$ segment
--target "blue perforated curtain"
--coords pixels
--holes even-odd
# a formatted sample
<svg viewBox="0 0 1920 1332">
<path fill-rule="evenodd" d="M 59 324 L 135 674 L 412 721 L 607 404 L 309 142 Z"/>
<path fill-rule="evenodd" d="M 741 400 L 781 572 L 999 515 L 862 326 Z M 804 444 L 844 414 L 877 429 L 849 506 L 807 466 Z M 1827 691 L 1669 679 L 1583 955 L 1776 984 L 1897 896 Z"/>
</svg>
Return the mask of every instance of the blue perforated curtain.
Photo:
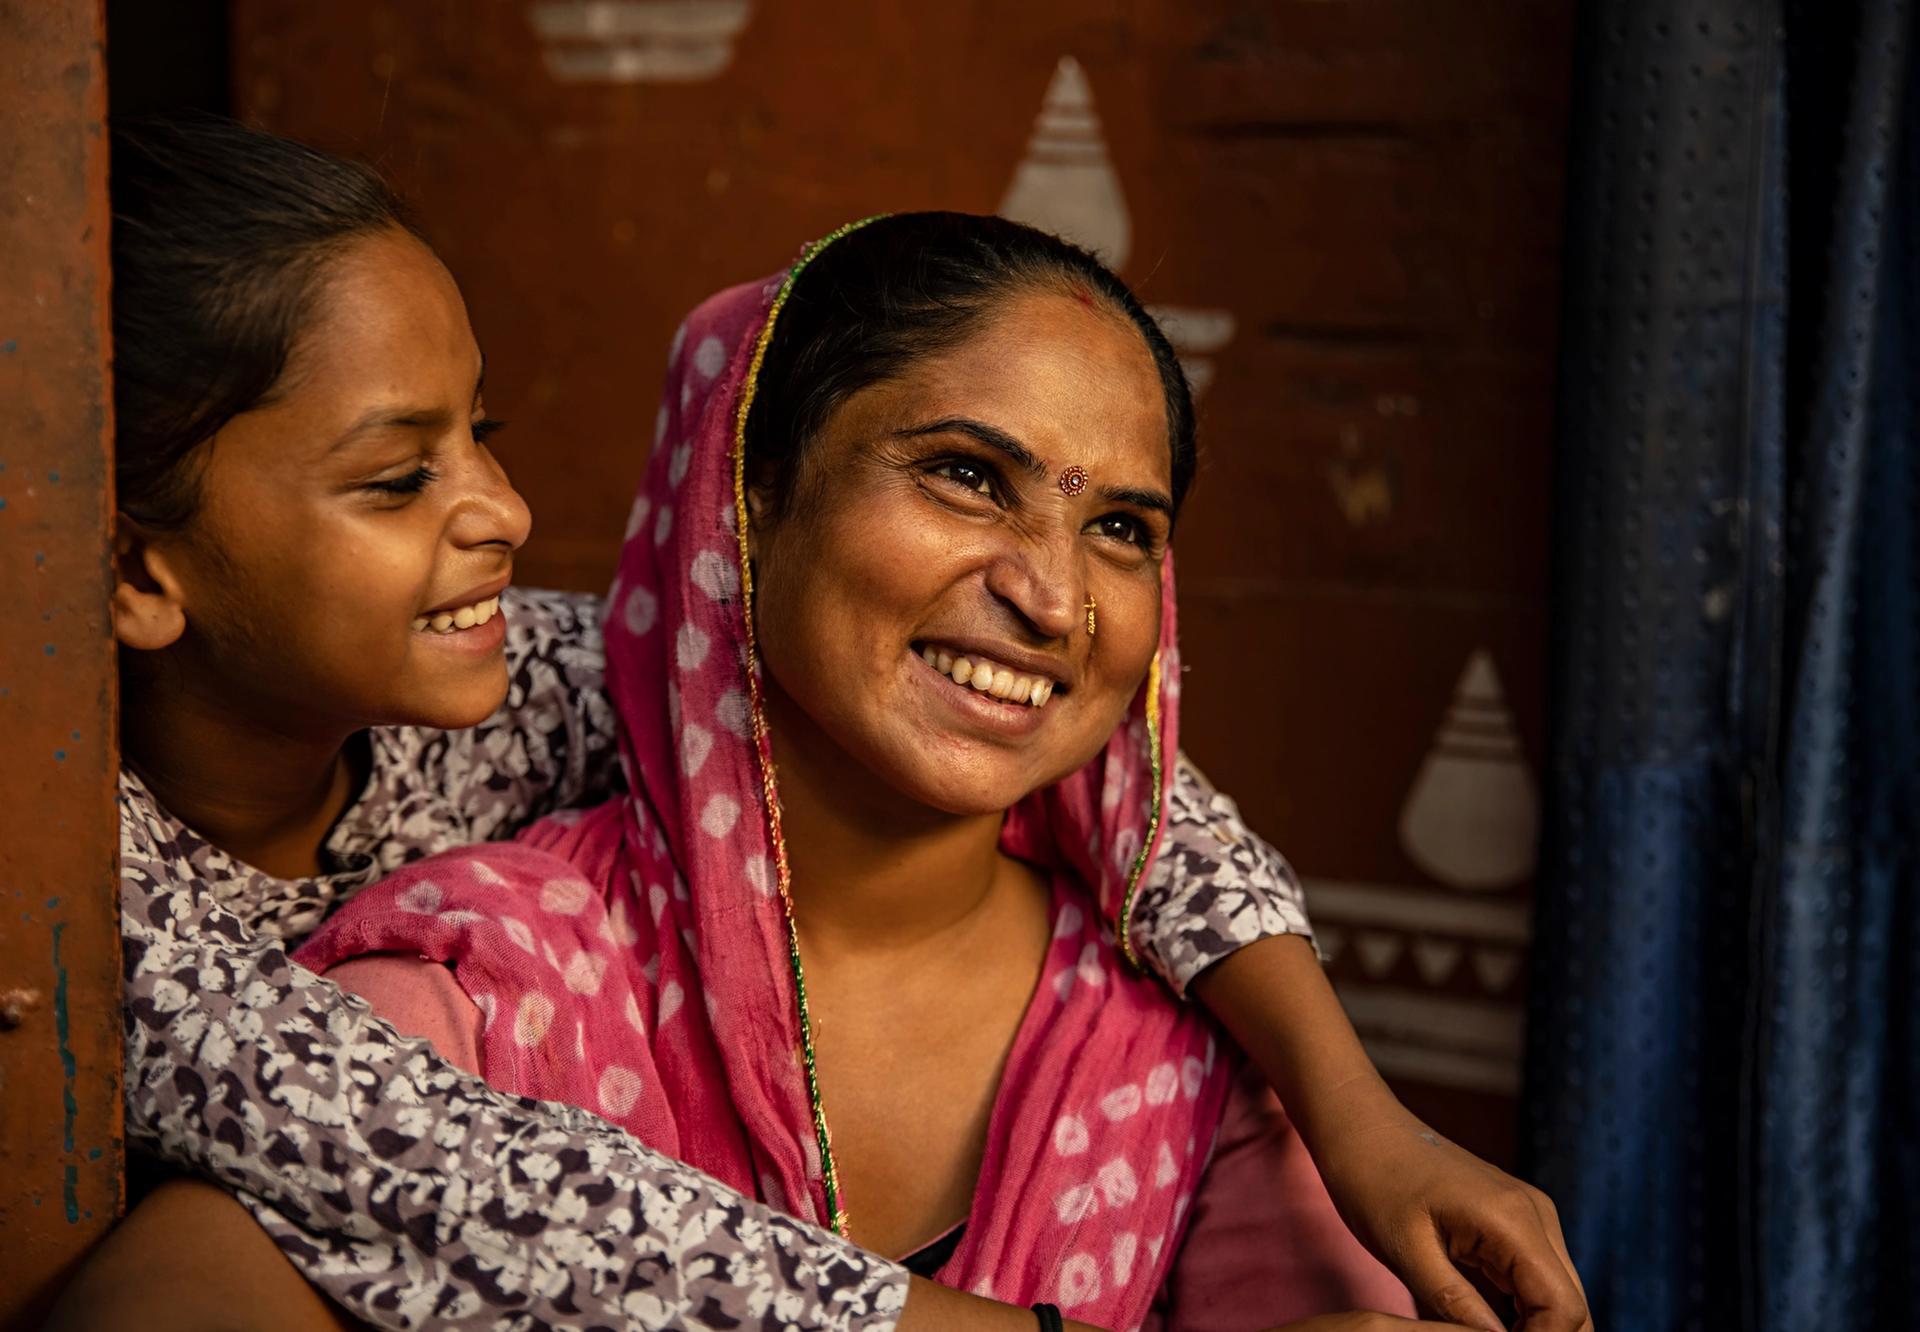
<svg viewBox="0 0 1920 1332">
<path fill-rule="evenodd" d="M 1530 1022 L 1526 1147 L 1529 1173 L 1556 1197 L 1603 1331 L 1920 1329 L 1920 871 L 1920 474 L 1915 437 L 1920 345 L 1920 106 L 1911 5 L 1893 0 L 1603 0 L 1584 6 L 1576 62 L 1555 525 L 1554 715 Z"/>
</svg>

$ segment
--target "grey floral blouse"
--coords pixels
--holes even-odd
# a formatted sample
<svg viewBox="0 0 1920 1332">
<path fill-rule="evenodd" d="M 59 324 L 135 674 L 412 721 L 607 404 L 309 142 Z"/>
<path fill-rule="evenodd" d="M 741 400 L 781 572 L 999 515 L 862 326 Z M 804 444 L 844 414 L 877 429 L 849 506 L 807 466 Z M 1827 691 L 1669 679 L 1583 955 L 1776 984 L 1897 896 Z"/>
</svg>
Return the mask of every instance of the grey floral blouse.
<svg viewBox="0 0 1920 1332">
<path fill-rule="evenodd" d="M 360 1319 L 395 1329 L 891 1329 L 904 1303 L 908 1277 L 900 1266 L 734 1192 L 580 1109 L 505 1094 L 439 1060 L 425 1042 L 400 1036 L 358 1000 L 289 961 L 288 954 L 333 909 L 388 869 L 453 846 L 506 836 L 549 811 L 602 799 L 620 786 L 612 713 L 604 693 L 598 598 L 514 589 L 506 593 L 510 695 L 498 714 L 469 732 L 392 728 L 371 731 L 371 776 L 323 848 L 334 871 L 313 879 L 278 880 L 234 860 L 167 814 L 132 773 L 120 784 L 128 1140 L 233 1190 L 310 1280 Z M 1308 931 L 1297 883 L 1280 856 L 1246 830 L 1232 804 L 1183 760 L 1170 809 L 1166 849 L 1136 908 L 1136 944 L 1177 991 L 1219 958 L 1260 937 Z"/>
</svg>

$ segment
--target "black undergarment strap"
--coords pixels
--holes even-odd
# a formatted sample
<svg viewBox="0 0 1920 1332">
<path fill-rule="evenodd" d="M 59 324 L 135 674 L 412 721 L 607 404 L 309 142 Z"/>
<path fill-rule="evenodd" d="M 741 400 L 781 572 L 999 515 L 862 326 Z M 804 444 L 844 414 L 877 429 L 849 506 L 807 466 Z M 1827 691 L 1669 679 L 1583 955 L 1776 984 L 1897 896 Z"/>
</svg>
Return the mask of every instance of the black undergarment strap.
<svg viewBox="0 0 1920 1332">
<path fill-rule="evenodd" d="M 900 1260 L 902 1265 L 913 1275 L 931 1278 L 950 1260 L 964 1237 L 966 1226 L 963 1222 L 929 1244 Z"/>
<path fill-rule="evenodd" d="M 1040 1332 L 1064 1332 L 1064 1319 L 1057 1306 L 1045 1302 L 1031 1306 L 1038 1318 Z"/>
</svg>

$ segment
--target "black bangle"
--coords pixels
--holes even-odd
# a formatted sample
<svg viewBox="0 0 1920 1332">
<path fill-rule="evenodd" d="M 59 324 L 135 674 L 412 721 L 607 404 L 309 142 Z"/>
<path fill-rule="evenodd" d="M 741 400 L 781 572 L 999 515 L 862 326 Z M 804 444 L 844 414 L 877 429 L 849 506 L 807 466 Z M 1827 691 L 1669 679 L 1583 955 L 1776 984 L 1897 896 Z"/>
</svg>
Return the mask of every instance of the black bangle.
<svg viewBox="0 0 1920 1332">
<path fill-rule="evenodd" d="M 1064 1319 L 1057 1306 L 1047 1303 L 1039 1303 L 1030 1307 L 1038 1318 L 1040 1332 L 1064 1332 Z"/>
</svg>

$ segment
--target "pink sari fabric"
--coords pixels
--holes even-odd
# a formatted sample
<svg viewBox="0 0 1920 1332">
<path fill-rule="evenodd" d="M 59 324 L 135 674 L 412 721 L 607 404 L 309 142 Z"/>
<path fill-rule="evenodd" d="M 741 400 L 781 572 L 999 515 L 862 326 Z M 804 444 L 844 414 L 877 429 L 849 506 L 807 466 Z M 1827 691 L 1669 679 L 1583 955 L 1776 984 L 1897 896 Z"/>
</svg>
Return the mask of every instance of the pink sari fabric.
<svg viewBox="0 0 1920 1332">
<path fill-rule="evenodd" d="M 674 345 L 657 436 L 608 603 L 605 649 L 631 795 L 583 815 L 548 818 L 513 843 L 473 847 L 415 864 L 358 896 L 301 950 L 297 960 L 318 971 L 366 954 L 399 953 L 447 963 L 483 1015 L 482 1074 L 505 1090 L 593 1109 L 652 1145 L 775 1207 L 820 1223 L 828 1218 L 822 1160 L 800 1057 L 802 1039 L 775 848 L 770 756 L 756 740 L 732 454 L 762 335 L 783 286 L 780 279 L 726 290 L 693 312 Z M 1053 941 L 1002 1077 L 966 1235 L 940 1280 L 1014 1303 L 1048 1301 L 1103 1327 L 1138 1328 L 1165 1279 L 1220 1120 L 1230 1077 L 1206 1018 L 1127 965 L 1107 924 L 1124 917 L 1129 886 L 1154 851 L 1171 762 L 1154 771 L 1144 687 L 1126 723 L 1088 766 L 1008 812 L 1002 845 L 1054 874 Z M 1159 711 L 1164 755 L 1174 755 L 1178 672 L 1170 562 L 1165 571 Z"/>
</svg>

